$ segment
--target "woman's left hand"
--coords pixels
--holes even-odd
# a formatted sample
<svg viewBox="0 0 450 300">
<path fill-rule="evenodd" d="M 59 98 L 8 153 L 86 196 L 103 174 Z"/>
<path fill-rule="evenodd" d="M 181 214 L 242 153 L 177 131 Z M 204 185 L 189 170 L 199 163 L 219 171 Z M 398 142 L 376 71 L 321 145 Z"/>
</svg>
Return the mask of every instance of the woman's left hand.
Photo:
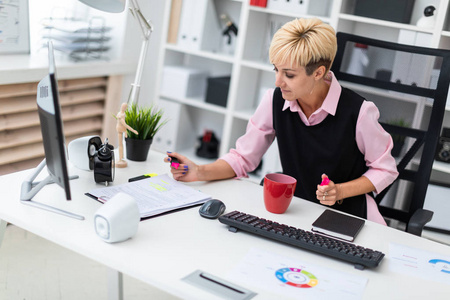
<svg viewBox="0 0 450 300">
<path fill-rule="evenodd" d="M 336 185 L 333 181 L 329 180 L 327 184 L 321 184 L 317 185 L 316 196 L 320 203 L 324 205 L 331 206 L 335 204 L 339 199 L 340 201 L 339 194 L 338 185 Z M 325 173 L 322 176 L 322 182 L 327 181 L 328 177 Z"/>
</svg>

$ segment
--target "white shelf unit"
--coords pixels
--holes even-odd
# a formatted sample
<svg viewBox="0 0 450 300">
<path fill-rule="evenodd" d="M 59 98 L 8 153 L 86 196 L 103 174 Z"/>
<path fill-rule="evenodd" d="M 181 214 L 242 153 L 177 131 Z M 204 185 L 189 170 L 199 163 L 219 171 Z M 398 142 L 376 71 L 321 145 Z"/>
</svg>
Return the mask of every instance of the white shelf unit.
<svg viewBox="0 0 450 300">
<path fill-rule="evenodd" d="M 267 53 L 272 32 L 270 28 L 299 17 L 317 17 L 330 24 L 337 30 L 397 42 L 401 30 L 408 30 L 432 35 L 428 47 L 450 48 L 450 21 L 449 4 L 447 0 L 416 0 L 411 19 L 411 25 L 353 15 L 356 0 L 321 0 L 309 1 L 310 6 L 307 14 L 302 15 L 249 5 L 250 0 L 201 0 L 212 2 L 215 7 L 218 21 L 221 14 L 226 13 L 237 26 L 239 30 L 233 54 L 227 54 L 202 50 L 192 50 L 173 44 L 165 43 L 165 33 L 161 46 L 157 80 L 161 82 L 162 72 L 165 65 L 181 65 L 209 71 L 211 76 L 230 75 L 231 79 L 226 107 L 205 103 L 204 98 L 188 99 L 173 98 L 160 93 L 157 88 L 155 98 L 176 103 L 186 108 L 192 123 L 191 142 L 184 145 L 177 145 L 177 149 L 166 149 L 187 154 L 196 153 L 192 149 L 204 129 L 213 129 L 220 140 L 220 155 L 224 154 L 234 147 L 237 139 L 244 133 L 248 121 L 258 105 L 262 90 L 274 87 L 274 79 L 273 66 L 268 62 Z M 408 114 L 414 116 L 411 122 L 419 124 L 427 105 L 419 101 L 413 101 L 394 95 L 391 98 L 400 105 L 404 105 Z M 435 27 L 428 29 L 420 28 L 415 25 L 424 7 L 431 4 L 436 7 L 437 18 Z M 364 92 L 370 100 L 375 97 L 382 104 L 385 93 L 378 91 L 365 89 Z M 171 8 L 170 2 L 166 5 L 163 32 L 168 32 L 170 22 Z M 450 108 L 447 109 L 444 122 L 444 127 L 450 127 Z M 310 13 L 320 11 L 319 15 Z M 380 107 L 381 111 L 389 109 Z M 157 82 L 157 87 L 162 83 Z M 351 86 L 356 90 L 359 88 Z"/>
</svg>

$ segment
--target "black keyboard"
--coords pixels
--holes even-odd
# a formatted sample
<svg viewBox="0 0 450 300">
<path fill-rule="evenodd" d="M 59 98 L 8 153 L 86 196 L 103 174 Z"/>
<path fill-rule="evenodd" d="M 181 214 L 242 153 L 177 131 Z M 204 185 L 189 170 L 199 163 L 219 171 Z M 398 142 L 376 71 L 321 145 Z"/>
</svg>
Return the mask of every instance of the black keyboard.
<svg viewBox="0 0 450 300">
<path fill-rule="evenodd" d="M 229 230 L 235 232 L 239 229 L 274 240 L 304 249 L 353 263 L 357 269 L 372 268 L 377 267 L 385 255 L 384 253 L 350 243 L 341 240 L 282 224 L 237 211 L 233 211 L 219 217 L 219 221 L 224 224 L 229 225 Z"/>
</svg>

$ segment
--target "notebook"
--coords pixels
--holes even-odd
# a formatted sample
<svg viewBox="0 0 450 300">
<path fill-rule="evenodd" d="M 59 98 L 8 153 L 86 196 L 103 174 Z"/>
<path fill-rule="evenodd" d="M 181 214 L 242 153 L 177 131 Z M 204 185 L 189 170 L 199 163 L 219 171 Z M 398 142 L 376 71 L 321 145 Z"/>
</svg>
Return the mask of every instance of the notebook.
<svg viewBox="0 0 450 300">
<path fill-rule="evenodd" d="M 366 220 L 355 217 L 347 215 L 331 210 L 326 210 L 312 223 L 312 231 L 335 237 L 346 240 L 352 242 L 363 227 Z"/>
</svg>

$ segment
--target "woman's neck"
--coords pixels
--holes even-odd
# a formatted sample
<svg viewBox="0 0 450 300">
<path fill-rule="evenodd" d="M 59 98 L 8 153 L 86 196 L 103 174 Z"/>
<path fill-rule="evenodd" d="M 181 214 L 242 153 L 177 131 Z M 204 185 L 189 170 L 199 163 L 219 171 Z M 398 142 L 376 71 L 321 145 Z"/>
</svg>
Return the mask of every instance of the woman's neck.
<svg viewBox="0 0 450 300">
<path fill-rule="evenodd" d="M 317 110 L 321 107 L 328 93 L 330 85 L 323 80 L 319 80 L 314 87 L 310 95 L 302 99 L 297 99 L 297 102 L 308 119 L 316 110 Z"/>
</svg>

